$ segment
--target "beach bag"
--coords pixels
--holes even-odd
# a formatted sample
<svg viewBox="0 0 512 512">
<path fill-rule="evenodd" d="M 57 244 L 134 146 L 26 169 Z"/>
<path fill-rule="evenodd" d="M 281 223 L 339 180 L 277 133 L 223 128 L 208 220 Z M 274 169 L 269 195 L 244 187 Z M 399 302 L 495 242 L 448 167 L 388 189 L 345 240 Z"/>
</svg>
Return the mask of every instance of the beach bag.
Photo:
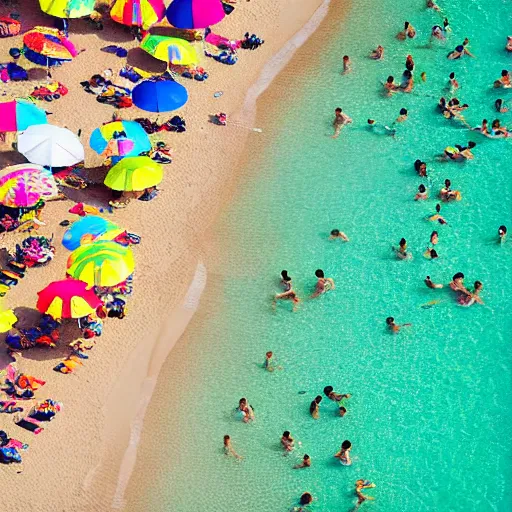
<svg viewBox="0 0 512 512">
<path fill-rule="evenodd" d="M 0 17 L 0 36 L 2 38 L 15 36 L 19 34 L 21 30 L 21 24 L 19 21 L 9 17 Z"/>
</svg>

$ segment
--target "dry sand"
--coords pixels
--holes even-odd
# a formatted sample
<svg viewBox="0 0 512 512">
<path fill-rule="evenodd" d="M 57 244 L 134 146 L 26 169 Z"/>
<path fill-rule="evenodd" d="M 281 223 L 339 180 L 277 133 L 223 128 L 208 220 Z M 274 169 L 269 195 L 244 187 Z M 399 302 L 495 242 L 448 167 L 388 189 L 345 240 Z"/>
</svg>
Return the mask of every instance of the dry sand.
<svg viewBox="0 0 512 512">
<path fill-rule="evenodd" d="M 24 472 L 17 475 L 17 467 L 1 466 L 0 487 L 4 491 L 3 508 L 8 512 L 36 508 L 40 511 L 105 511 L 122 504 L 121 496 L 134 453 L 125 449 L 136 442 L 142 426 L 140 421 L 162 363 L 197 306 L 197 298 L 205 284 L 204 269 L 198 264 L 218 213 L 235 192 L 237 170 L 244 145 L 254 137 L 265 137 L 250 130 L 252 117 L 246 109 L 237 119 L 248 128 L 237 126 L 218 127 L 209 122 L 209 115 L 223 110 L 234 117 L 241 108 L 250 85 L 256 81 L 264 64 L 304 25 L 320 4 L 322 0 L 239 0 L 233 13 L 213 30 L 231 38 L 241 38 L 246 31 L 254 32 L 267 41 L 255 52 L 240 51 L 239 64 L 226 66 L 205 58 L 201 63 L 211 75 L 205 83 L 182 79 L 190 95 L 189 103 L 179 112 L 187 121 L 187 133 L 158 136 L 154 140 L 166 140 L 175 149 L 173 164 L 166 166 L 161 195 L 151 203 L 135 202 L 107 217 L 142 237 L 142 243 L 134 249 L 136 258 L 135 293 L 129 304 L 129 314 L 124 320 L 108 319 L 102 336 L 84 366 L 71 375 L 59 375 L 51 369 L 68 351 L 64 343 L 54 350 L 35 349 L 25 352 L 18 364 L 23 371 L 48 381 L 37 397 L 51 397 L 64 403 L 64 411 L 37 437 L 13 425 L 11 415 L 0 415 L 0 428 L 31 446 L 24 456 Z M 85 147 L 93 129 L 110 119 L 114 108 L 97 103 L 78 83 L 108 68 L 118 71 L 125 61 L 99 51 L 102 46 L 115 43 L 131 49 L 137 45 L 120 27 L 108 21 L 103 32 L 94 31 L 84 21 L 71 21 L 71 40 L 86 51 L 53 73 L 53 78 L 62 82 L 71 90 L 67 96 L 44 107 L 53 113 L 49 121 L 76 131 L 81 128 Z M 41 234 L 56 237 L 57 257 L 48 267 L 29 270 L 26 278 L 4 298 L 4 306 L 15 307 L 22 325 L 31 325 L 37 316 L 34 309 L 38 291 L 50 282 L 64 277 L 67 252 L 59 243 L 65 229 L 57 225 L 62 220 L 75 218 L 67 213 L 72 201 L 48 203 L 42 219 L 48 224 L 39 230 Z M 52 20 L 38 12 L 37 1 L 24 1 L 1 9 L 2 14 L 19 11 L 25 31 L 38 24 L 51 26 Z M 10 83 L 0 87 L 6 93 L 5 100 L 30 93 L 37 81 L 20 84 Z M 101 205 L 103 195 L 100 189 L 92 189 L 85 194 L 71 190 L 69 198 Z M 0 54 L 8 61 L 8 48 L 21 46 L 21 37 L 0 40 Z M 2 167 L 19 159 L 5 144 L 0 155 Z M 22 236 L 9 234 L 0 241 L 1 247 L 12 250 Z M 91 168 L 99 165 L 102 159 L 88 149 L 85 166 Z M 145 117 L 145 113 L 133 108 L 120 111 L 123 118 Z M 69 341 L 78 335 L 75 329 L 68 327 L 65 338 Z M 125 453 L 123 478 L 119 479 L 121 462 Z M 215 100 L 213 93 L 223 91 L 223 96 Z M 0 359 L 4 366 L 8 358 L 2 355 Z"/>
</svg>

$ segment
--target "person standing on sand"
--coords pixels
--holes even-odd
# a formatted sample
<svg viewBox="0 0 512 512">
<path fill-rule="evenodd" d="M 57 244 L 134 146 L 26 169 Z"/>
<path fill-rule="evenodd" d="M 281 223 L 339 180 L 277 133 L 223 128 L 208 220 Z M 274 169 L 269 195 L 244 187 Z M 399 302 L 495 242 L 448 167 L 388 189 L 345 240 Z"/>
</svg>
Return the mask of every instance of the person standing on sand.
<svg viewBox="0 0 512 512">
<path fill-rule="evenodd" d="M 315 275 L 317 278 L 317 282 L 316 286 L 315 291 L 309 298 L 315 298 L 327 292 L 327 291 L 334 290 L 335 288 L 334 280 L 331 278 L 325 278 L 323 270 L 319 269 L 315 270 Z"/>
<path fill-rule="evenodd" d="M 231 444 L 231 439 L 229 435 L 225 435 L 224 438 L 224 444 L 223 448 L 224 450 L 224 454 L 227 456 L 232 456 L 236 458 L 237 460 L 241 460 L 242 458 L 234 449 Z"/>
<path fill-rule="evenodd" d="M 341 108 L 339 107 L 335 109 L 335 118 L 333 124 L 335 132 L 332 138 L 334 139 L 338 138 L 341 131 L 344 126 L 353 122 L 353 120 L 347 115 L 343 113 Z"/>
</svg>

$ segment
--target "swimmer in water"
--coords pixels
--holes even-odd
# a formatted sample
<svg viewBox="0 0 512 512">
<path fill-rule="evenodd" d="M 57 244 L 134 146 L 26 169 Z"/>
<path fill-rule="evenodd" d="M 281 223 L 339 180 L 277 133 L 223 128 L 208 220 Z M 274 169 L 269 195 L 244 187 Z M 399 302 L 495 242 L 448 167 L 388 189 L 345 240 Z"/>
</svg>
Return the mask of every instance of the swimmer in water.
<svg viewBox="0 0 512 512">
<path fill-rule="evenodd" d="M 413 39 L 416 35 L 416 31 L 414 27 L 408 22 L 406 21 L 404 24 L 404 29 L 400 32 L 397 34 L 396 38 L 403 41 L 407 38 Z"/>
<path fill-rule="evenodd" d="M 385 85 L 384 83 L 384 88 L 386 92 L 387 96 L 392 96 L 392 95 L 400 90 L 400 87 L 396 84 L 394 82 L 394 77 L 390 75 L 387 79 Z"/>
<path fill-rule="evenodd" d="M 239 406 L 235 409 L 235 413 L 241 418 L 244 423 L 249 423 L 250 421 L 254 421 L 255 417 L 253 409 L 248 403 L 246 398 L 241 398 L 239 401 Z"/>
<path fill-rule="evenodd" d="M 435 249 L 427 248 L 423 255 L 424 255 L 425 258 L 430 259 L 437 259 L 438 257 L 438 255 Z"/>
<path fill-rule="evenodd" d="M 511 136 L 506 127 L 501 126 L 500 121 L 497 119 L 492 122 L 491 129 L 487 131 L 487 136 L 491 138 L 502 138 Z"/>
<path fill-rule="evenodd" d="M 301 496 L 299 500 L 299 507 L 296 507 L 292 508 L 293 512 L 305 512 L 309 509 L 309 505 L 313 502 L 313 497 L 310 493 L 306 492 L 301 495 Z"/>
<path fill-rule="evenodd" d="M 319 394 L 311 403 L 310 406 L 310 413 L 314 420 L 319 419 L 319 407 L 321 400 L 322 402 L 322 398 Z"/>
<path fill-rule="evenodd" d="M 439 238 L 438 233 L 437 231 L 433 231 L 430 236 L 430 243 L 435 246 L 436 245 L 437 245 Z"/>
<path fill-rule="evenodd" d="M 452 277 L 452 281 L 449 283 L 449 287 L 454 291 L 465 295 L 471 295 L 471 293 L 464 285 L 464 275 L 462 272 L 458 272 Z"/>
<path fill-rule="evenodd" d="M 436 4 L 434 0 L 427 0 L 426 3 L 426 8 L 431 9 L 432 9 L 439 12 L 440 11 L 440 7 Z"/>
<path fill-rule="evenodd" d="M 393 317 L 390 317 L 386 318 L 386 324 L 388 328 L 392 333 L 397 334 L 403 326 L 404 327 L 408 327 L 413 325 L 410 323 L 408 323 L 400 325 L 396 324 L 394 319 Z"/>
<path fill-rule="evenodd" d="M 410 55 L 407 55 L 405 65 L 406 69 L 410 71 L 411 72 L 413 72 L 415 65 L 412 55 L 408 54 Z"/>
<path fill-rule="evenodd" d="M 355 491 L 357 498 L 357 502 L 354 511 L 358 510 L 361 504 L 368 500 L 373 500 L 376 498 L 364 495 L 362 491 L 365 489 L 374 488 L 375 484 L 367 480 L 360 479 L 355 482 Z"/>
<path fill-rule="evenodd" d="M 504 102 L 501 98 L 498 98 L 495 102 L 494 104 L 496 111 L 500 113 L 504 113 L 508 112 L 509 109 L 506 106 Z"/>
<path fill-rule="evenodd" d="M 479 281 L 475 281 L 474 286 L 474 290 L 467 295 L 463 294 L 459 295 L 457 302 L 462 306 L 468 307 L 476 303 L 484 304 L 483 300 L 481 299 L 479 295 L 483 288 L 483 284 Z"/>
<path fill-rule="evenodd" d="M 403 108 L 400 109 L 399 115 L 395 121 L 396 123 L 400 123 L 405 122 L 408 118 L 408 113 L 407 109 Z"/>
<path fill-rule="evenodd" d="M 332 240 L 336 239 L 340 239 L 346 242 L 350 241 L 349 240 L 349 239 L 345 233 L 337 229 L 333 229 L 330 234 L 329 239 Z"/>
<path fill-rule="evenodd" d="M 414 85 L 414 80 L 411 71 L 407 70 L 405 70 L 402 77 L 402 84 L 400 88 L 404 93 L 408 93 L 412 92 Z"/>
<path fill-rule="evenodd" d="M 438 25 L 434 25 L 431 30 L 430 46 L 432 44 L 433 40 L 433 39 L 437 39 L 443 41 L 446 39 L 445 32 L 442 27 Z"/>
<path fill-rule="evenodd" d="M 334 392 L 333 387 L 331 386 L 327 386 L 325 387 L 324 388 L 324 394 L 331 400 L 338 403 L 342 401 L 351 397 L 351 395 L 349 394 L 342 394 Z"/>
<path fill-rule="evenodd" d="M 448 86 L 451 95 L 452 94 L 453 95 L 459 87 L 459 84 L 455 77 L 455 73 L 453 71 L 451 74 L 450 72 Z"/>
<path fill-rule="evenodd" d="M 414 198 L 415 201 L 427 200 L 428 198 L 428 194 L 425 185 L 421 184 L 420 184 L 418 188 L 418 192 L 416 194 Z"/>
<path fill-rule="evenodd" d="M 474 58 L 474 56 L 467 48 L 467 46 L 469 42 L 466 37 L 466 39 L 462 45 L 458 45 L 453 51 L 448 54 L 447 58 L 451 60 L 454 60 L 459 59 L 465 55 L 467 55 L 473 58 Z"/>
<path fill-rule="evenodd" d="M 509 71 L 505 69 L 503 69 L 501 73 L 501 78 L 495 81 L 494 83 L 494 87 L 497 88 L 501 87 L 505 88 L 509 88 L 512 87 Z"/>
<path fill-rule="evenodd" d="M 506 51 L 511 52 L 512 52 L 512 36 L 507 36 L 507 42 L 505 48 Z"/>
<path fill-rule="evenodd" d="M 445 185 L 440 191 L 440 198 L 444 201 L 448 202 L 453 200 L 458 201 L 461 199 L 461 195 L 460 191 L 451 189 L 451 182 L 449 179 L 445 179 Z"/>
<path fill-rule="evenodd" d="M 273 357 L 273 352 L 269 350 L 266 354 L 265 359 L 263 364 L 263 368 L 267 370 L 268 372 L 272 372 L 277 368 L 274 364 Z"/>
<path fill-rule="evenodd" d="M 303 458 L 302 462 L 294 466 L 293 469 L 298 469 L 307 468 L 311 466 L 311 459 L 309 455 L 307 454 L 306 453 L 303 457 Z"/>
<path fill-rule="evenodd" d="M 343 58 L 343 69 L 342 74 L 346 74 L 351 72 L 352 71 L 351 66 L 351 62 L 349 56 L 345 55 Z"/>
<path fill-rule="evenodd" d="M 407 243 L 405 239 L 406 238 L 401 238 L 398 248 L 392 247 L 392 248 L 395 252 L 397 258 L 401 260 L 412 259 L 412 255 L 411 253 L 407 251 Z"/>
<path fill-rule="evenodd" d="M 396 134 L 396 129 L 390 127 L 386 125 L 381 124 L 372 119 L 368 119 L 367 121 L 368 127 L 370 131 L 375 132 L 380 129 L 382 135 L 383 134 L 389 135 L 394 137 Z"/>
<path fill-rule="evenodd" d="M 505 225 L 501 225 L 498 230 L 499 239 L 499 243 L 501 244 L 505 243 L 507 235 L 507 228 Z"/>
<path fill-rule="evenodd" d="M 370 53 L 370 58 L 376 60 L 382 60 L 384 56 L 384 47 L 380 45 L 375 49 L 375 50 Z"/>
<path fill-rule="evenodd" d="M 429 217 L 428 216 L 428 220 L 433 222 L 436 221 L 443 225 L 448 223 L 447 222 L 440 214 L 441 206 L 438 202 L 435 208 L 437 213 L 433 215 Z"/>
<path fill-rule="evenodd" d="M 341 108 L 339 107 L 335 109 L 335 118 L 333 122 L 333 127 L 334 125 L 335 132 L 332 138 L 338 138 L 343 127 L 353 122 L 353 120 L 347 115 L 343 113 Z"/>
<path fill-rule="evenodd" d="M 432 282 L 430 276 L 426 276 L 425 280 L 424 281 L 427 287 L 433 289 L 440 289 L 444 287 L 443 284 L 435 283 Z"/>
<path fill-rule="evenodd" d="M 417 159 L 414 163 L 414 167 L 416 171 L 420 177 L 427 177 L 427 167 L 426 163 L 421 161 L 422 160 Z"/>
<path fill-rule="evenodd" d="M 231 439 L 229 435 L 225 435 L 224 438 L 224 443 L 223 447 L 224 453 L 227 456 L 232 456 L 241 461 L 243 457 L 238 454 L 233 448 L 231 443 Z"/>
<path fill-rule="evenodd" d="M 295 442 L 289 431 L 285 431 L 282 436 L 281 439 L 281 444 L 285 452 L 292 452 L 295 446 Z"/>
<path fill-rule="evenodd" d="M 300 302 L 300 299 L 295 292 L 292 287 L 292 282 L 291 278 L 286 270 L 281 271 L 281 284 L 284 290 L 284 292 L 276 294 L 273 300 L 272 306 L 275 309 L 278 300 L 291 300 L 293 304 L 292 311 L 295 312 L 297 307 Z"/>
<path fill-rule="evenodd" d="M 325 278 L 323 270 L 318 269 L 315 271 L 315 275 L 317 278 L 317 283 L 315 288 L 315 292 L 310 296 L 311 299 L 320 296 L 328 291 L 336 289 L 335 288 L 334 280 L 331 278 Z"/>
<path fill-rule="evenodd" d="M 353 463 L 350 457 L 350 451 L 352 448 L 351 442 L 347 440 L 345 440 L 342 444 L 340 450 L 333 456 L 338 459 L 342 465 L 349 466 Z"/>
</svg>

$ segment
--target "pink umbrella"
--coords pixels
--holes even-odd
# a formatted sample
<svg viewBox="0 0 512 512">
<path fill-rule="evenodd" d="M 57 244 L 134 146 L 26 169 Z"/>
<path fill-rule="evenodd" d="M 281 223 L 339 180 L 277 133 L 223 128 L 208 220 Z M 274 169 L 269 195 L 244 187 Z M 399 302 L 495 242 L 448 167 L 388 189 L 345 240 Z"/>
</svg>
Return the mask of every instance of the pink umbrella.
<svg viewBox="0 0 512 512">
<path fill-rule="evenodd" d="M 220 22 L 224 18 L 225 14 L 221 0 L 173 0 L 169 6 L 166 13 L 167 19 L 171 25 L 177 28 L 184 29 L 203 29 Z"/>
</svg>

